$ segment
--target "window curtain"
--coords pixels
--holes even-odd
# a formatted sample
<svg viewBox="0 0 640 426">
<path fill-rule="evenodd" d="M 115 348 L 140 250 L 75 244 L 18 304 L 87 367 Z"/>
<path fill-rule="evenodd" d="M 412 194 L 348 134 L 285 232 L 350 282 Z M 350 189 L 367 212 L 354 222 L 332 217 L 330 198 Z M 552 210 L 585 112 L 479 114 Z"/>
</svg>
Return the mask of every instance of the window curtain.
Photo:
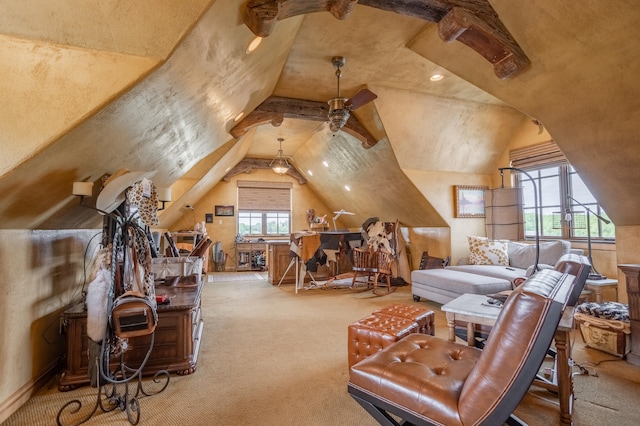
<svg viewBox="0 0 640 426">
<path fill-rule="evenodd" d="M 523 169 L 567 164 L 568 162 L 565 156 L 554 141 L 550 141 L 533 145 L 509 151 L 509 159 L 512 167 Z"/>
<path fill-rule="evenodd" d="M 493 240 L 509 240 L 516 241 L 524 238 L 524 226 L 522 206 L 522 187 L 502 187 L 494 189 L 489 189 L 485 191 L 485 224 L 487 237 Z"/>
<path fill-rule="evenodd" d="M 292 186 L 290 182 L 270 182 L 248 181 L 237 181 L 238 191 L 238 210 L 276 211 L 291 211 L 291 192 Z"/>
</svg>

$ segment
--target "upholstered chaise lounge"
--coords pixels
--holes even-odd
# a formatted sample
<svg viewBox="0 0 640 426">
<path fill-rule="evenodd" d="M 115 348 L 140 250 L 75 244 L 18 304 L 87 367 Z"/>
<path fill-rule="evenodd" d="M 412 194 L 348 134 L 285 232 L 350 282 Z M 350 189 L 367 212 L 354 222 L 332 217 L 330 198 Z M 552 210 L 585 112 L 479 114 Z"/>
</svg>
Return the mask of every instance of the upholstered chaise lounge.
<svg viewBox="0 0 640 426">
<path fill-rule="evenodd" d="M 499 425 L 504 423 L 519 424 L 512 414 L 534 379 L 549 347 L 565 307 L 579 292 L 581 283 L 572 275 L 556 270 L 542 270 L 533 275 L 515 290 L 505 302 L 483 350 L 423 334 L 412 334 L 352 366 L 350 370 L 349 393 L 382 425 L 401 425 L 391 414 L 415 425 Z M 562 263 L 562 271 L 582 271 L 582 268 L 570 268 L 567 263 Z M 583 262 L 583 256 L 566 260 Z"/>
</svg>

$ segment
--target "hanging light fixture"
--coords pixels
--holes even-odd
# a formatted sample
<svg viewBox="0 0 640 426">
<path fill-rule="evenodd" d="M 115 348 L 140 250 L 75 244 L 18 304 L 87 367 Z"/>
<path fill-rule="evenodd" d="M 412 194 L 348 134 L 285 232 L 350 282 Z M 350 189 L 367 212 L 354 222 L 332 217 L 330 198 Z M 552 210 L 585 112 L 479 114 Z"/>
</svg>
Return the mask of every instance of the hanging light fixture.
<svg viewBox="0 0 640 426">
<path fill-rule="evenodd" d="M 279 143 L 280 147 L 276 156 L 271 162 L 269 166 L 276 173 L 281 175 L 286 173 L 289 170 L 290 166 L 287 161 L 283 153 L 282 148 L 282 142 L 285 140 L 282 138 L 278 138 Z"/>
</svg>

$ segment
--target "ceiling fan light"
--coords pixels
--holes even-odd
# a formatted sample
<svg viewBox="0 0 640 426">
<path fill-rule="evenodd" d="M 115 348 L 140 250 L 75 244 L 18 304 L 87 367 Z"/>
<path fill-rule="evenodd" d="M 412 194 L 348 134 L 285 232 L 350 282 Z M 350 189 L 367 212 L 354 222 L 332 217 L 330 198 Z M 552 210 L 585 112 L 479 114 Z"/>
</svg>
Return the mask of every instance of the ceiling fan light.
<svg viewBox="0 0 640 426">
<path fill-rule="evenodd" d="M 272 170 L 276 173 L 282 175 L 286 173 L 289 169 L 291 167 L 287 164 L 276 164 L 272 166 Z"/>
<path fill-rule="evenodd" d="M 350 116 L 349 110 L 343 106 L 347 98 L 334 98 L 328 101 L 329 106 L 329 110 L 328 117 L 330 124 L 330 128 L 333 133 L 341 129 L 347 122 Z"/>
</svg>

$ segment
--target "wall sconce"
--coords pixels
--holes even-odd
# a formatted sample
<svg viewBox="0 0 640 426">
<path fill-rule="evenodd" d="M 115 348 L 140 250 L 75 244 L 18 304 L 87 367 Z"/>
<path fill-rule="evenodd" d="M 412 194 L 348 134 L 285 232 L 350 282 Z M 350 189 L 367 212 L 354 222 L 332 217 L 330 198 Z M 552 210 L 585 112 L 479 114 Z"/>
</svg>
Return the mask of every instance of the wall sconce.
<svg viewBox="0 0 640 426">
<path fill-rule="evenodd" d="M 83 203 L 85 197 L 91 197 L 93 194 L 93 190 L 94 182 L 74 182 L 73 184 L 72 195 L 80 197 L 80 205 L 84 207 L 91 208 L 93 207 L 88 206 Z"/>
<path fill-rule="evenodd" d="M 173 201 L 171 199 L 172 194 L 171 192 L 171 188 L 159 187 L 156 189 L 158 201 L 162 203 L 162 206 L 157 209 L 160 210 L 164 210 L 165 208 L 165 203 Z"/>
<path fill-rule="evenodd" d="M 75 196 L 82 196 L 80 197 L 88 196 L 92 196 L 93 192 L 93 182 L 75 182 L 73 183 L 73 187 L 72 194 Z"/>
<path fill-rule="evenodd" d="M 112 213 L 109 213 L 95 207 L 88 205 L 84 204 L 84 198 L 93 196 L 93 190 L 94 182 L 74 182 L 73 184 L 72 195 L 80 197 L 80 205 L 86 208 L 97 211 L 101 214 L 110 216 L 114 217 Z"/>
</svg>

